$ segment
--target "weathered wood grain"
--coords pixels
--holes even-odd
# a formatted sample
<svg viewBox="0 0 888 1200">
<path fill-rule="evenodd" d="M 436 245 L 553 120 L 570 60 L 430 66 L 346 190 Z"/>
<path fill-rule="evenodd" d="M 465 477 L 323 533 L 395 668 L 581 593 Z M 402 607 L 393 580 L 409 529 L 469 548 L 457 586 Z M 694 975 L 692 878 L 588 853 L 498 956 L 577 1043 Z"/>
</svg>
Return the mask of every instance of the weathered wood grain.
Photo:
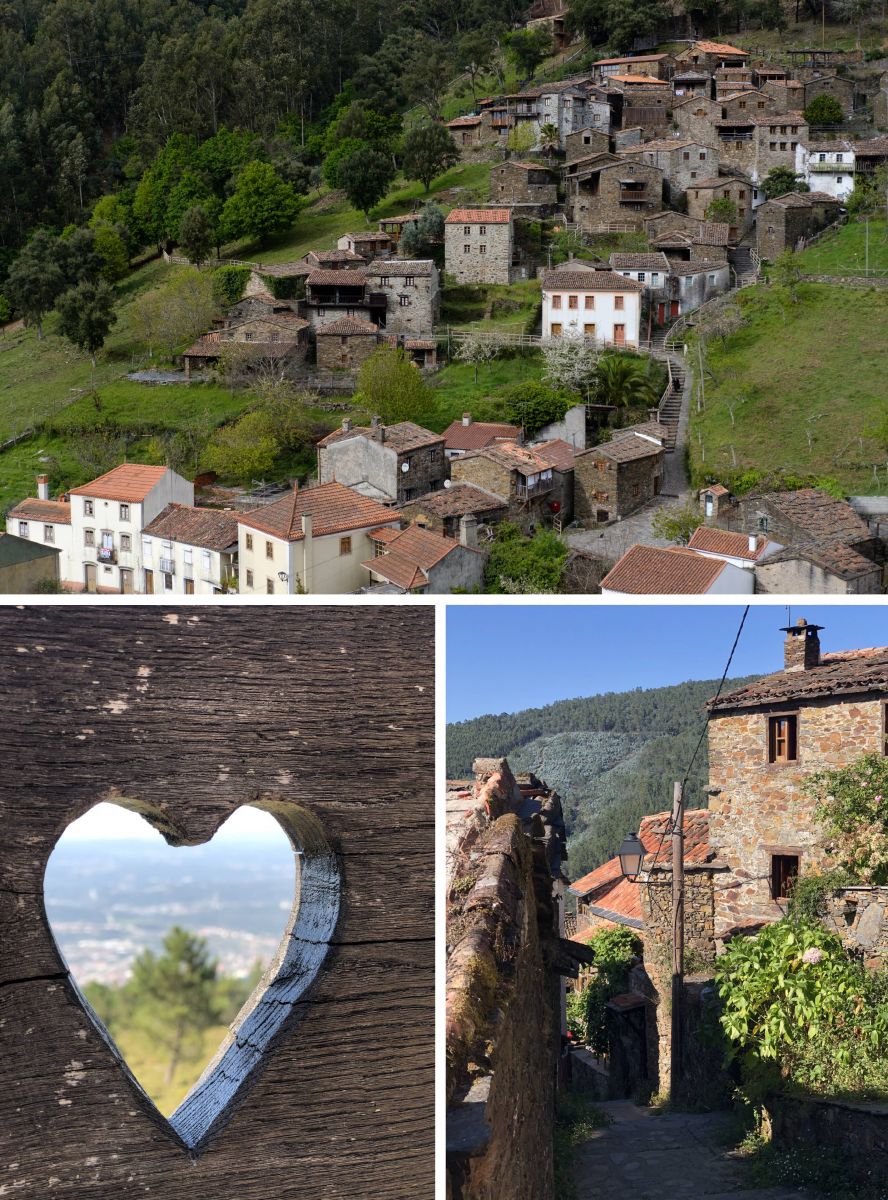
<svg viewBox="0 0 888 1200">
<path fill-rule="evenodd" d="M 179 608 L 96 606 L 0 607 L 0 960 L 0 1195 L 107 1198 L 148 1194 L 161 1200 L 298 1197 L 302 1200 L 427 1200 L 433 1195 L 433 831 L 434 823 L 433 612 L 423 607 Z M 231 1112 L 223 1111 L 224 1084 L 206 1081 L 180 1119 L 183 1141 L 156 1112 L 83 1008 L 49 932 L 43 907 L 43 873 L 54 844 L 70 821 L 104 798 L 141 810 L 175 845 L 203 842 L 243 802 L 277 806 L 278 820 L 302 811 L 316 821 L 338 878 L 339 916 L 300 931 L 304 943 L 234 1037 L 221 1066 L 237 1094 Z M 329 943 L 315 978 L 303 983 L 315 943 Z M 277 1026 L 271 1018 L 276 990 L 289 1014 Z M 237 1065 L 255 1057 L 260 1066 L 244 1081 Z M 312 841 L 304 825 L 289 829 L 296 842 Z"/>
</svg>

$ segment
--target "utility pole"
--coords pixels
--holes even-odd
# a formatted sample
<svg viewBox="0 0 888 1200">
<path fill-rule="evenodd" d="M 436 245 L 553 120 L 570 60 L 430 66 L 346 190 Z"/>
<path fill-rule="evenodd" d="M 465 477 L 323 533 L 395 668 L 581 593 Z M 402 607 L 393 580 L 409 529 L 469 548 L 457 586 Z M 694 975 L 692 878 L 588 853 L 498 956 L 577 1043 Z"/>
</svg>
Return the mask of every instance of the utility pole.
<svg viewBox="0 0 888 1200">
<path fill-rule="evenodd" d="M 677 1097 L 682 1077 L 682 1018 L 684 937 L 684 818 L 683 787 L 677 781 L 674 786 L 672 821 L 672 906 L 673 938 L 671 1036 L 671 1066 L 670 1093 L 673 1103 Z"/>
</svg>

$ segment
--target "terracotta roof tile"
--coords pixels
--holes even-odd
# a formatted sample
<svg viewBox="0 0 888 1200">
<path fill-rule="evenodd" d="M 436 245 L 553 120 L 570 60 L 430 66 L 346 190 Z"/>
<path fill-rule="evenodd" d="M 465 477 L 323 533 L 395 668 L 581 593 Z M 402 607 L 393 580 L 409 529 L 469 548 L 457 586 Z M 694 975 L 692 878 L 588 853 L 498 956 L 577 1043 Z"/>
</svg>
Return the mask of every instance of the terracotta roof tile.
<svg viewBox="0 0 888 1200">
<path fill-rule="evenodd" d="M 608 77 L 610 82 L 625 83 L 632 85 L 638 84 L 640 85 L 651 86 L 670 87 L 669 82 L 645 75 L 629 74 L 616 74 Z"/>
<path fill-rule="evenodd" d="M 820 665 L 806 670 L 780 671 L 768 675 L 744 687 L 709 701 L 707 706 L 710 712 L 730 711 L 739 708 L 758 707 L 766 704 L 843 695 L 869 693 L 888 694 L 888 646 L 822 654 Z"/>
<path fill-rule="evenodd" d="M 452 128 L 471 126 L 480 124 L 481 120 L 481 116 L 462 116 L 446 122 L 447 127 Z"/>
<path fill-rule="evenodd" d="M 535 444 L 532 448 L 539 458 L 546 462 L 556 470 L 563 473 L 574 470 L 575 451 L 573 447 L 563 439 L 553 439 L 546 442 Z"/>
<path fill-rule="evenodd" d="M 498 463 L 509 470 L 515 470 L 525 476 L 537 474 L 551 467 L 551 463 L 542 455 L 538 455 L 534 449 L 511 442 L 501 442 L 491 444 L 480 450 L 468 452 L 463 461 L 468 461 L 474 458 L 487 458 Z"/>
<path fill-rule="evenodd" d="M 456 208 L 449 213 L 446 219 L 445 224 L 508 224 L 511 219 L 511 209 L 503 207 L 486 209 L 474 208 Z"/>
<path fill-rule="evenodd" d="M 379 332 L 377 325 L 353 316 L 345 316 L 327 325 L 321 326 L 316 330 L 316 337 L 334 336 L 375 335 Z"/>
<path fill-rule="evenodd" d="M 639 829 L 639 837 L 646 849 L 645 868 L 649 870 L 656 866 L 671 866 L 672 853 L 669 833 L 672 813 L 667 811 L 642 817 Z M 684 829 L 684 865 L 702 865 L 712 860 L 714 854 L 709 841 L 709 811 L 705 809 L 685 810 Z"/>
<path fill-rule="evenodd" d="M 396 586 L 408 591 L 428 584 L 428 573 L 435 565 L 460 546 L 459 541 L 411 524 L 395 537 L 386 539 L 386 548 L 384 553 L 362 564 L 374 573 L 383 577 Z"/>
<path fill-rule="evenodd" d="M 630 594 L 706 594 L 727 565 L 723 560 L 707 558 L 687 549 L 674 547 L 662 548 L 636 544 L 628 550 L 601 582 L 602 589 Z"/>
<path fill-rule="evenodd" d="M 752 562 L 760 559 L 770 543 L 766 537 L 760 535 L 755 538 L 755 548 L 751 550 L 749 544 L 749 538 L 746 534 L 732 532 L 709 526 L 700 526 L 694 533 L 688 543 L 688 547 L 693 550 L 739 558 Z"/>
<path fill-rule="evenodd" d="M 7 517 L 11 518 L 58 524 L 71 524 L 71 511 L 70 504 L 64 501 L 41 500 L 36 498 L 25 498 L 8 511 Z"/>
<path fill-rule="evenodd" d="M 333 482 L 302 489 L 296 489 L 270 504 L 238 515 L 237 519 L 240 524 L 291 541 L 303 540 L 301 520 L 303 515 L 311 515 L 313 522 L 312 532 L 315 537 L 356 529 L 372 527 L 397 520 L 397 515 L 382 505 L 365 497 L 337 482 Z"/>
<path fill-rule="evenodd" d="M 542 291 L 563 291 L 567 290 L 621 292 L 632 291 L 643 291 L 645 286 L 635 280 L 630 279 L 609 270 L 577 271 L 565 271 L 547 270 L 542 275 Z"/>
<path fill-rule="evenodd" d="M 237 545 L 238 537 L 237 520 L 233 512 L 171 503 L 164 508 L 143 530 L 144 534 L 220 552 Z"/>
<path fill-rule="evenodd" d="M 444 441 L 444 435 L 435 433 L 412 422 L 406 421 L 382 427 L 385 444 L 400 453 L 405 453 Z M 356 436 L 362 436 L 375 439 L 378 431 L 368 426 L 357 426 L 347 430 L 341 428 L 333 431 L 316 444 L 322 447 Z"/>
<path fill-rule="evenodd" d="M 742 49 L 727 44 L 705 40 L 696 42 L 693 48 L 700 50 L 708 54 L 735 56 L 737 55 L 748 56 L 748 52 Z"/>
<path fill-rule="evenodd" d="M 510 424 L 474 421 L 466 425 L 460 420 L 455 420 L 444 430 L 445 447 L 450 450 L 469 450 L 480 449 L 498 441 L 517 441 L 521 435 L 521 428 Z"/>
<path fill-rule="evenodd" d="M 87 484 L 70 489 L 71 494 L 134 503 L 143 501 L 157 484 L 163 479 L 169 469 L 165 467 L 126 463 L 119 466 Z"/>
<path fill-rule="evenodd" d="M 307 278 L 307 285 L 316 286 L 342 285 L 356 288 L 364 286 L 366 282 L 366 272 L 361 270 L 335 270 L 313 269 Z"/>
</svg>

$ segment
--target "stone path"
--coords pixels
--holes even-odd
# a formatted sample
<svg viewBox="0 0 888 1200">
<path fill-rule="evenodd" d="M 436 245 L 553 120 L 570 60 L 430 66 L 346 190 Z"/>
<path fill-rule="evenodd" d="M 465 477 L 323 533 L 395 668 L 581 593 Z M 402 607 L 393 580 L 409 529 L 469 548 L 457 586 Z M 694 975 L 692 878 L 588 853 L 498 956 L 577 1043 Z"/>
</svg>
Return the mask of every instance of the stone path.
<svg viewBox="0 0 888 1200">
<path fill-rule="evenodd" d="M 613 1117 L 614 1124 L 596 1132 L 589 1141 L 576 1149 L 574 1160 L 578 1200 L 612 1200 L 619 1195 L 644 1200 L 813 1200 L 809 1193 L 792 1188 L 749 1189 L 743 1164 L 729 1154 L 731 1115 L 722 1113 L 706 1114 L 667 1113 L 659 1116 L 651 1109 L 637 1107 L 630 1101 L 611 1101 L 596 1105 Z"/>
</svg>

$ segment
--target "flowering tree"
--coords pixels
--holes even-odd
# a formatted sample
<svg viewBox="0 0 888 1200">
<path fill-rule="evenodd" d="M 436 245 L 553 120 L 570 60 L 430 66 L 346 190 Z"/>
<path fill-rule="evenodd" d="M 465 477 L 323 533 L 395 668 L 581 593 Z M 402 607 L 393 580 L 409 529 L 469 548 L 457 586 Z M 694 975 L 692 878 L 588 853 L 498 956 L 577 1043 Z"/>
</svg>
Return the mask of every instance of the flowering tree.
<svg viewBox="0 0 888 1200">
<path fill-rule="evenodd" d="M 600 353 L 593 347 L 586 345 L 581 339 L 559 338 L 542 348 L 545 365 L 543 379 L 557 387 L 581 393 L 587 393 L 595 377 Z"/>
<path fill-rule="evenodd" d="M 816 773 L 806 780 L 807 792 L 817 801 L 816 816 L 832 843 L 831 849 L 839 865 L 847 869 L 856 878 L 869 884 L 888 884 L 888 756 L 874 753 L 862 757 L 847 767 Z"/>
</svg>

